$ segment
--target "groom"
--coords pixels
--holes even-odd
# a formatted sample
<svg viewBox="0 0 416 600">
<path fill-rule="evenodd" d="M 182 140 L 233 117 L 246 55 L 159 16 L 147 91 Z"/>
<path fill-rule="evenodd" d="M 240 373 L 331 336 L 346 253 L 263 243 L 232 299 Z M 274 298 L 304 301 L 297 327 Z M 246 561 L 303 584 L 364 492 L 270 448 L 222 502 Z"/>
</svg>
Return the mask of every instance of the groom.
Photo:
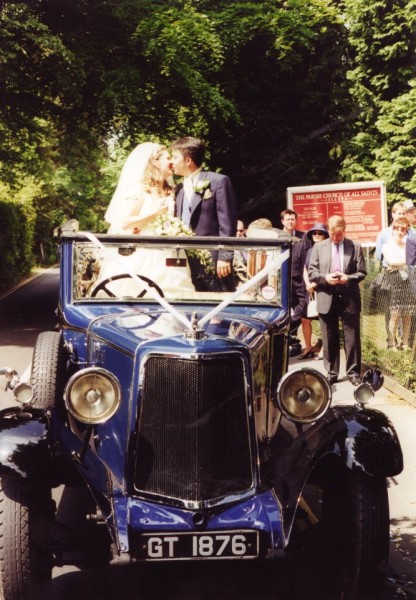
<svg viewBox="0 0 416 600">
<path fill-rule="evenodd" d="M 227 176 L 214 172 L 202 170 L 202 166 L 205 156 L 205 145 L 203 141 L 197 138 L 185 137 L 174 141 L 171 145 L 173 170 L 175 175 L 183 176 L 183 183 L 178 186 L 176 193 L 176 204 L 175 215 L 181 218 L 184 223 L 190 226 L 197 236 L 217 236 L 234 237 L 236 233 L 237 215 L 235 194 L 230 180 Z M 213 253 L 217 277 L 208 275 L 197 259 L 189 258 L 193 282 L 197 291 L 232 291 L 235 287 L 235 281 L 232 271 L 232 256 L 225 252 Z"/>
</svg>

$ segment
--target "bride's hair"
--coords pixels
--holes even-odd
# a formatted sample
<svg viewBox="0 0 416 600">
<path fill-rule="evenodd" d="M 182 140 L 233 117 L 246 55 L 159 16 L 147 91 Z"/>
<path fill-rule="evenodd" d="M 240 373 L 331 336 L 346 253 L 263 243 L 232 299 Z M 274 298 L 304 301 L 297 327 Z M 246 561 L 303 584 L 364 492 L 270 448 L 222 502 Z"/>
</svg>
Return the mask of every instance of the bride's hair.
<svg viewBox="0 0 416 600">
<path fill-rule="evenodd" d="M 170 185 L 163 177 L 159 169 L 154 164 L 167 149 L 166 147 L 159 144 L 154 144 L 154 150 L 150 156 L 144 172 L 142 181 L 145 191 L 149 192 L 156 187 L 165 191 L 168 193 L 172 189 Z"/>
</svg>

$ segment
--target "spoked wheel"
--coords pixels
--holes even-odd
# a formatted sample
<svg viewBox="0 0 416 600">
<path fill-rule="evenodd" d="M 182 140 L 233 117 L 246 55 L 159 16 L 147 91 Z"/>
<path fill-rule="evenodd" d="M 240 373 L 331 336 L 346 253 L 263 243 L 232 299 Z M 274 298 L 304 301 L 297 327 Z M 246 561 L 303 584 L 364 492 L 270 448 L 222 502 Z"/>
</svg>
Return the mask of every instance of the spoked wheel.
<svg viewBox="0 0 416 600">
<path fill-rule="evenodd" d="M 66 371 L 63 345 L 61 335 L 57 332 L 50 331 L 39 334 L 34 350 L 32 362 L 31 377 L 31 384 L 33 392 L 33 399 L 32 404 L 35 408 L 46 409 L 54 407 L 57 401 L 62 398 L 62 394 Z"/>
<path fill-rule="evenodd" d="M 307 531 L 297 535 L 294 547 L 294 584 L 297 598 L 318 598 L 330 600 L 356 600 L 362 592 L 377 593 L 387 574 L 389 547 L 389 511 L 386 479 L 371 477 L 360 471 L 343 468 L 336 472 L 331 470 L 326 473 L 319 486 L 322 494 L 320 504 L 319 523 Z"/>
<path fill-rule="evenodd" d="M 51 580 L 52 564 L 52 552 L 47 546 L 47 522 L 53 518 L 54 512 L 54 506 L 49 489 L 40 489 L 39 486 L 30 487 L 18 479 L 0 479 L 0 597 L 4 600 L 21 600 L 30 599 L 42 581 L 44 585 Z"/>
<path fill-rule="evenodd" d="M 111 291 L 108 285 L 115 281 L 118 281 L 124 279 L 133 279 L 131 275 L 127 273 L 122 273 L 105 279 L 96 286 L 91 294 L 91 297 L 97 297 L 98 292 L 102 291 L 110 297 L 116 297 L 116 294 Z M 147 277 L 141 275 L 137 275 L 137 277 L 144 281 L 149 287 L 155 289 L 160 296 L 165 297 L 161 289 L 154 281 Z M 144 286 L 143 290 L 135 297 L 140 298 L 146 294 L 147 290 Z"/>
</svg>

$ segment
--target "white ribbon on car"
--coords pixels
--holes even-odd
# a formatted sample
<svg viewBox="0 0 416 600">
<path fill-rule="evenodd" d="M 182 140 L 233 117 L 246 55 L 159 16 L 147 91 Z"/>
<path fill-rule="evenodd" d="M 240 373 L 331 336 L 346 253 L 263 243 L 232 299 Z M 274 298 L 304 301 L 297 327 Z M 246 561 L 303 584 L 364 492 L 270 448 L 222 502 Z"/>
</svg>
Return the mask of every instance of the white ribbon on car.
<svg viewBox="0 0 416 600">
<path fill-rule="evenodd" d="M 261 281 L 273 270 L 280 268 L 284 261 L 288 260 L 290 255 L 289 250 L 286 250 L 267 264 L 255 275 L 250 279 L 244 283 L 234 292 L 226 298 L 197 322 L 199 327 L 209 321 L 222 310 L 237 299 L 241 295 Z M 138 281 L 155 300 L 173 316 L 191 330 L 193 328 L 191 323 L 187 317 L 178 311 L 158 293 L 155 289 L 151 287 L 135 273 L 126 269 L 126 273 L 134 279 Z M 104 255 L 117 262 L 124 268 L 126 268 L 125 262 L 116 256 L 101 243 L 95 235 L 89 232 L 82 232 L 86 237 L 103 251 Z"/>
<path fill-rule="evenodd" d="M 265 276 L 275 269 L 279 268 L 283 262 L 290 257 L 289 250 L 286 250 L 273 260 L 254 276 L 243 284 L 227 298 L 199 320 L 198 325 L 201 326 L 212 318 L 236 299 L 265 278 Z"/>
<path fill-rule="evenodd" d="M 82 232 L 89 240 L 100 248 L 105 256 L 118 263 L 124 268 L 126 269 L 126 273 L 135 280 L 139 282 L 154 299 L 173 316 L 185 325 L 190 329 L 192 328 L 191 323 L 187 317 L 179 312 L 162 297 L 154 288 L 149 285 L 135 273 L 127 268 L 125 263 L 122 259 L 115 255 L 102 244 L 95 235 L 89 232 Z"/>
</svg>

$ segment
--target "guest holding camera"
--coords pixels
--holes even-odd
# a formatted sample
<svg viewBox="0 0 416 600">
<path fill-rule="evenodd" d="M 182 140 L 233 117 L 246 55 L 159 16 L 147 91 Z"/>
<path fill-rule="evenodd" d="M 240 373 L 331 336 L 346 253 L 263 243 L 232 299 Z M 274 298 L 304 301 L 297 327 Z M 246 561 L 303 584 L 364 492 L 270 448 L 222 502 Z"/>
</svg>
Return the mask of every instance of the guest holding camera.
<svg viewBox="0 0 416 600">
<path fill-rule="evenodd" d="M 317 307 L 323 340 L 323 348 L 324 366 L 328 374 L 328 381 L 332 384 L 338 380 L 340 365 L 340 346 L 339 323 L 340 319 L 342 325 L 346 358 L 346 375 L 353 385 L 360 385 L 361 363 L 360 317 L 361 303 L 359 284 L 366 276 L 365 262 L 361 245 L 345 237 L 346 222 L 342 216 L 331 216 L 326 223 L 330 238 L 313 246 L 308 273 L 310 281 L 317 284 Z"/>
</svg>

